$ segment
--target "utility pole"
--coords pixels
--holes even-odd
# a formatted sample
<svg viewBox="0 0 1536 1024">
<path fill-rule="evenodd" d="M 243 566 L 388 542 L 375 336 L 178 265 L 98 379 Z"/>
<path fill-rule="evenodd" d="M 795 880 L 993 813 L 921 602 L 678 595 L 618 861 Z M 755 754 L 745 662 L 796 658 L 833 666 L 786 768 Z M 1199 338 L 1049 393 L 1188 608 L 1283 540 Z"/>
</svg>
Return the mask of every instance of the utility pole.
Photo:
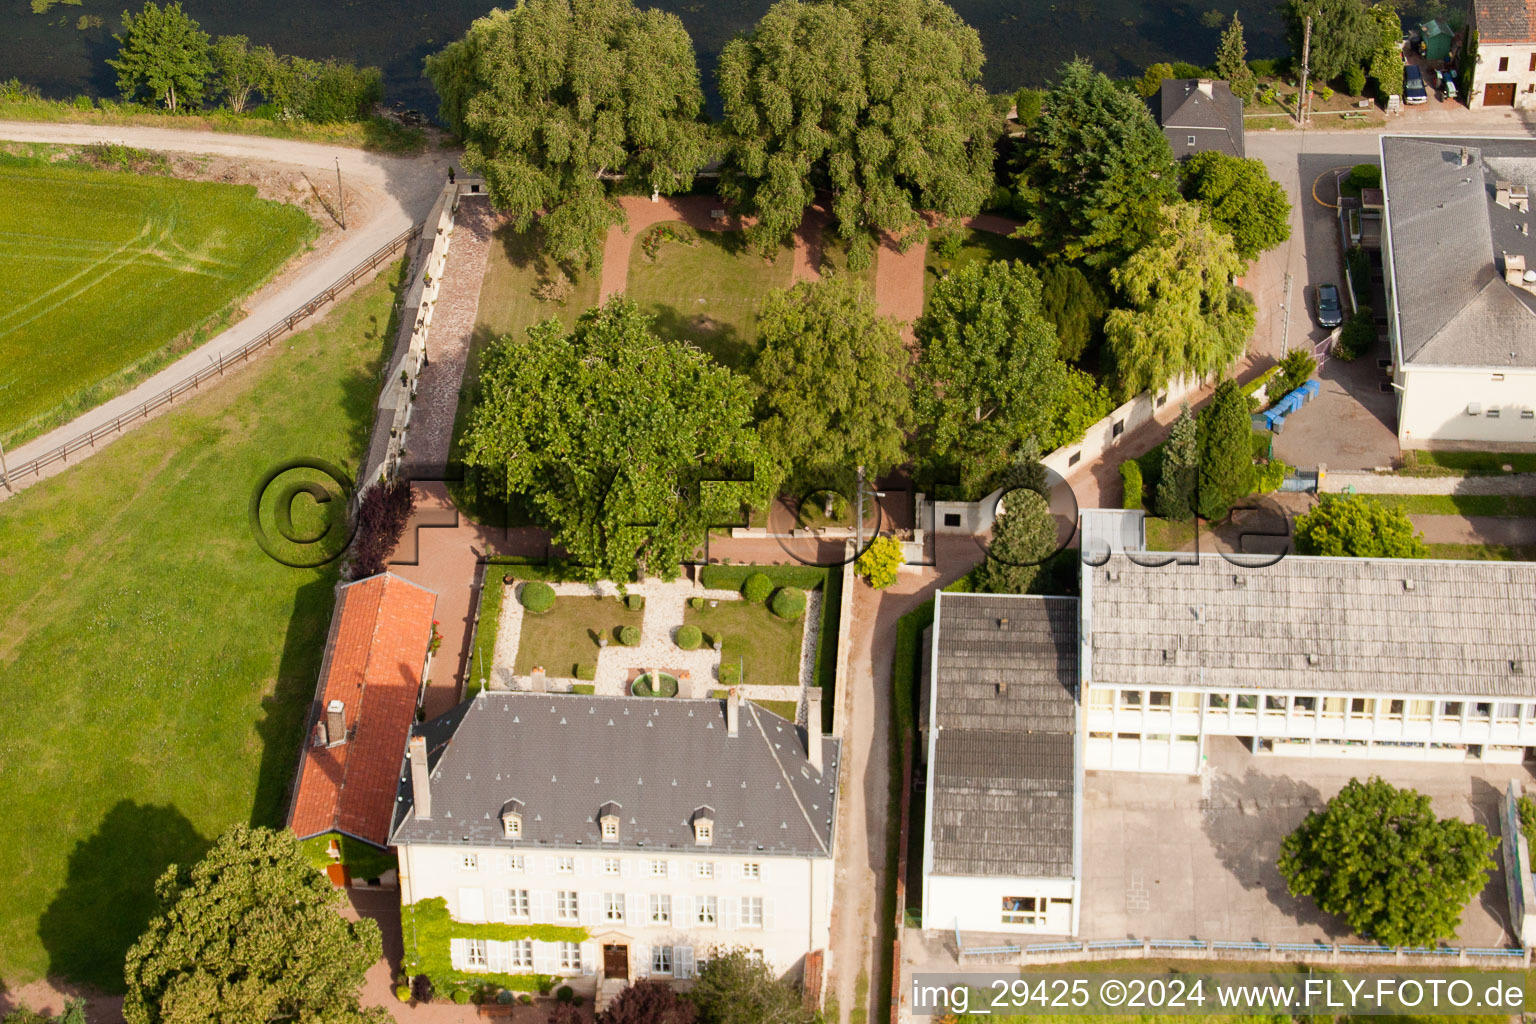
<svg viewBox="0 0 1536 1024">
<path fill-rule="evenodd" d="M 1308 122 L 1309 107 L 1307 86 L 1309 67 L 1310 38 L 1312 27 L 1312 15 L 1306 15 L 1304 22 L 1304 34 L 1301 75 L 1297 109 L 1298 125 L 1305 126 Z"/>
<path fill-rule="evenodd" d="M 857 468 L 856 505 L 856 541 L 855 556 L 861 554 L 863 549 L 864 496 L 865 486 L 865 472 L 864 467 L 861 463 Z"/>
<path fill-rule="evenodd" d="M 338 186 L 338 203 L 340 215 L 341 226 L 343 230 L 346 230 L 345 208 L 341 174 L 339 163 L 339 156 L 336 159 L 336 167 Z"/>
<path fill-rule="evenodd" d="M 5 459 L 3 443 L 0 443 L 0 483 L 4 484 L 5 488 L 9 491 L 13 490 L 10 484 Z"/>
</svg>

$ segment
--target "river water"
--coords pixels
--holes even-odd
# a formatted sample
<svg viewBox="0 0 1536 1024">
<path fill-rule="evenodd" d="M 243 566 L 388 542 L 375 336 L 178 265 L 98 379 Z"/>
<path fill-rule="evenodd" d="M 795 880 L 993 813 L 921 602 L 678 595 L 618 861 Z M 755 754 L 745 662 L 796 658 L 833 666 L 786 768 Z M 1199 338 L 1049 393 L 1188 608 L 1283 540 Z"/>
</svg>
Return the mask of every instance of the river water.
<svg viewBox="0 0 1536 1024">
<path fill-rule="evenodd" d="M 951 0 L 957 11 L 980 32 L 988 57 L 984 84 L 992 92 L 1045 83 L 1062 61 L 1082 55 L 1113 76 L 1131 76 L 1159 59 L 1209 64 L 1232 2 L 1223 0 Z M 184 0 L 184 7 L 212 35 L 240 33 L 283 52 L 314 58 L 335 55 L 384 68 L 389 97 L 430 114 L 437 108 L 430 85 L 421 76 L 422 58 L 462 33 L 469 23 L 488 9 L 486 0 L 303 0 Z M 26 0 L 0 2 L 0 80 L 14 76 L 41 87 L 49 96 L 115 95 L 114 77 L 103 62 L 117 50 L 112 36 L 124 7 L 138 8 L 138 0 L 85 0 L 33 14 Z M 655 6 L 678 13 L 692 35 L 711 94 L 713 59 L 722 45 L 761 16 L 771 0 L 652 0 Z M 1274 0 L 1239 3 L 1251 57 L 1278 56 L 1286 50 Z"/>
</svg>

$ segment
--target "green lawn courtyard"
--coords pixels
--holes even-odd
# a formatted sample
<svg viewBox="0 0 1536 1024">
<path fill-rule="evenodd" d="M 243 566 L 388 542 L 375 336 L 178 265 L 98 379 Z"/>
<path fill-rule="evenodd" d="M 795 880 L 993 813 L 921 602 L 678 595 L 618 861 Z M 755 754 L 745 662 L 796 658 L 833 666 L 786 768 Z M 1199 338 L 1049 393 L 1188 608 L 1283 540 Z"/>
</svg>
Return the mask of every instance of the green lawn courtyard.
<svg viewBox="0 0 1536 1024">
<path fill-rule="evenodd" d="M 289 339 L 225 382 L 123 437 L 87 461 L 0 504 L 0 715 L 0 813 L 9 826 L 0 837 L 0 875 L 8 883 L 0 912 L 0 977 L 11 988 L 46 975 L 121 991 L 123 955 L 155 910 L 154 881 L 168 865 L 194 862 L 217 834 L 236 821 L 279 826 L 333 605 L 336 568 L 296 569 L 280 564 L 259 549 L 246 518 L 248 498 L 268 469 L 287 459 L 313 455 L 355 473 L 371 423 L 382 363 L 396 336 L 391 314 L 400 270 L 398 263 L 331 311 L 322 323 Z M 210 229 L 206 251 L 238 252 L 248 245 Z M 113 288 L 94 288 L 81 305 L 99 313 Z M 196 274 L 173 276 L 192 301 Z M 49 321 L 82 315 L 60 308 Z"/>
<path fill-rule="evenodd" d="M 1023 242 L 998 233 L 967 228 L 963 233 L 963 241 L 957 253 L 950 257 L 941 256 L 936 250 L 935 243 L 931 239 L 926 254 L 924 282 L 925 303 L 934 283 L 946 274 L 973 264 L 1004 260 L 1019 260 L 1032 264 L 1029 247 Z"/>
<path fill-rule="evenodd" d="M 724 365 L 741 370 L 749 365 L 757 347 L 756 313 L 768 291 L 790 286 L 793 268 L 792 248 L 783 246 L 771 264 L 749 248 L 742 232 L 697 231 L 679 222 L 665 222 L 648 229 L 646 234 L 667 228 L 683 240 L 662 240 L 654 261 L 646 254 L 645 235 L 636 241 L 631 254 L 626 295 L 655 318 L 659 334 L 691 342 Z"/>
<path fill-rule="evenodd" d="M 618 598 L 593 596 L 559 596 L 548 612 L 533 614 L 524 609 L 514 674 L 525 675 L 541 665 L 549 676 L 565 678 L 576 676 L 578 664 L 594 669 L 599 651 L 598 638 L 606 637 L 610 645 L 618 645 L 618 630 L 627 625 L 641 626 L 644 611 L 628 609 Z"/>
<path fill-rule="evenodd" d="M 688 608 L 684 614 L 684 622 L 699 627 L 708 643 L 722 635 L 721 672 L 740 666 L 742 683 L 769 685 L 798 685 L 800 678 L 801 649 L 804 633 L 804 619 L 791 622 L 777 618 L 764 605 L 742 601 L 720 601 L 716 607 Z"/>
<path fill-rule="evenodd" d="M 272 276 L 317 231 L 312 219 L 299 208 L 257 198 L 255 188 L 55 165 L 39 157 L 0 156 L 0 268 L 6 283 L 0 294 L 0 440 L 14 446 L 121 392 L 226 324 L 241 298 Z"/>
</svg>

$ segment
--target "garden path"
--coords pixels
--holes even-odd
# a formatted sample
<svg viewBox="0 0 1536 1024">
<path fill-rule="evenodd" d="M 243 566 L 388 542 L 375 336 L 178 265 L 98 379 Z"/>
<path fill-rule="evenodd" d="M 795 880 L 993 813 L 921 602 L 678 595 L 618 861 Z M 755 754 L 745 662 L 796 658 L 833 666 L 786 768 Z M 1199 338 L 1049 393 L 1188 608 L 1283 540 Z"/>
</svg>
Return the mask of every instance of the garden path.
<svg viewBox="0 0 1536 1024">
<path fill-rule="evenodd" d="M 632 248 L 648 227 L 661 222 L 679 220 L 696 230 L 705 231 L 739 230 L 753 221 L 728 214 L 719 220 L 712 216 L 713 211 L 726 212 L 724 201 L 717 196 L 689 196 L 664 197 L 655 201 L 639 196 L 623 196 L 618 200 L 627 218 L 627 225 L 610 227 L 605 242 L 599 289 L 599 302 L 625 292 Z"/>
</svg>

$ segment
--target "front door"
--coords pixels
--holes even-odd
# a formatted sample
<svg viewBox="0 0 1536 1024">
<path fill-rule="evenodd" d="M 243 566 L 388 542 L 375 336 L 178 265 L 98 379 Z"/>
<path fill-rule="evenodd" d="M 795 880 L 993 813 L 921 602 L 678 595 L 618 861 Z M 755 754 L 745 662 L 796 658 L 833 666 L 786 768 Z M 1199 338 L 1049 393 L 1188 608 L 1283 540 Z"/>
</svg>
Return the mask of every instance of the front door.
<svg viewBox="0 0 1536 1024">
<path fill-rule="evenodd" d="M 1485 86 L 1483 106 L 1513 106 L 1515 99 L 1515 83 L 1491 83 Z"/>
<path fill-rule="evenodd" d="M 626 945 L 614 944 L 605 944 L 603 948 L 604 978 L 628 979 L 628 949 Z"/>
</svg>

